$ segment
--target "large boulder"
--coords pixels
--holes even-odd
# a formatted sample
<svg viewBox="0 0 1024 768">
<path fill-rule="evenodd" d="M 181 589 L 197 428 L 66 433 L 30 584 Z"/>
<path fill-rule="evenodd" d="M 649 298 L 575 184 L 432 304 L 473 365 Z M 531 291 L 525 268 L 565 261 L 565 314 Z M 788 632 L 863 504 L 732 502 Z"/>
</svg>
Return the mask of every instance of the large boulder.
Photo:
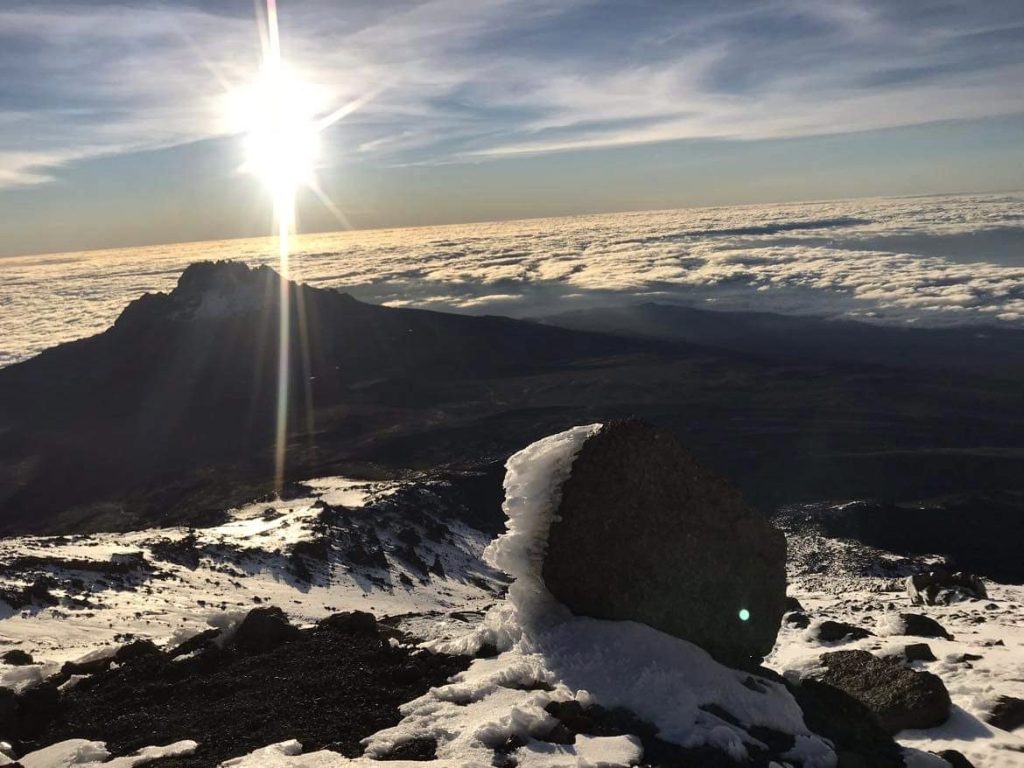
<svg viewBox="0 0 1024 768">
<path fill-rule="evenodd" d="M 861 703 L 871 712 L 880 726 L 891 735 L 908 728 L 931 728 L 942 724 L 949 718 L 951 702 L 948 692 L 940 678 L 928 672 L 918 672 L 906 667 L 896 658 L 879 658 L 862 649 L 827 653 L 821 656 L 822 669 L 809 677 L 814 680 L 841 690 Z"/>
<path fill-rule="evenodd" d="M 721 662 L 739 667 L 757 663 L 772 650 L 786 606 L 786 544 L 783 535 L 760 514 L 750 509 L 726 482 L 698 464 L 671 434 L 635 420 L 611 422 L 587 439 L 576 456 L 569 476 L 561 488 L 561 498 L 549 535 L 542 573 L 549 591 L 576 614 L 605 619 L 637 621 L 699 645 Z"/>
<path fill-rule="evenodd" d="M 908 594 L 912 603 L 920 605 L 945 605 L 969 599 L 987 599 L 987 591 L 983 581 L 975 575 L 962 572 L 951 572 L 941 569 L 931 571 L 915 574 L 907 578 L 906 585 Z"/>
</svg>

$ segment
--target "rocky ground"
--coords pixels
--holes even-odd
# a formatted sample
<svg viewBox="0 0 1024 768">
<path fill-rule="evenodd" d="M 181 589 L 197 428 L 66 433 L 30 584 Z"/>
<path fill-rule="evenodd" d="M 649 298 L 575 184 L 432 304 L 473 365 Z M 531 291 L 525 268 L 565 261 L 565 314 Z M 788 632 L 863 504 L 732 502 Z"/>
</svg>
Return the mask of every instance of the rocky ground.
<svg viewBox="0 0 1024 768">
<path fill-rule="evenodd" d="M 776 519 L 788 536 L 789 595 L 796 601 L 784 618 L 777 644 L 767 663 L 772 667 L 796 675 L 819 666 L 822 652 L 860 650 L 898 661 L 902 666 L 936 675 L 948 691 L 952 704 L 950 717 L 937 727 L 902 729 L 897 738 L 903 744 L 929 750 L 958 749 L 977 766 L 1024 766 L 1024 722 L 1002 719 L 1003 729 L 990 724 L 1005 699 L 1024 699 L 1024 587 L 984 580 L 987 597 L 934 605 L 914 604 L 906 588 L 906 577 L 932 569 L 943 561 L 939 556 L 909 557 L 867 546 L 854 540 L 823 537 L 820 516 L 841 511 L 841 505 L 809 505 L 783 509 Z"/>
<path fill-rule="evenodd" d="M 717 665 L 697 647 L 628 622 L 579 621 L 566 638 L 549 637 L 531 652 L 502 642 L 506 578 L 481 559 L 490 536 L 466 525 L 442 482 L 378 484 L 335 478 L 307 482 L 288 500 L 236 509 L 227 524 L 205 529 L 164 529 L 126 534 L 10 539 L 0 542 L 0 590 L 7 607 L 0 616 L 0 727 L 25 768 L 79 765 L 213 766 L 237 758 L 236 766 L 363 766 L 383 760 L 442 766 L 629 766 L 830 765 L 827 746 L 857 742 L 858 756 L 840 755 L 839 766 L 1024 766 L 1024 588 L 983 579 L 987 596 L 936 605 L 913 604 L 905 578 L 937 567 L 939 556 L 906 556 L 823 535 L 819 517 L 842 510 L 835 504 L 785 508 L 775 518 L 787 537 L 789 598 L 777 642 L 762 668 L 742 672 Z M 672 740 L 666 714 L 693 707 L 707 744 L 686 746 Z M 629 691 L 631 707 L 604 706 L 612 689 Z M 692 699 L 671 700 L 661 694 L 683 688 Z"/>
</svg>

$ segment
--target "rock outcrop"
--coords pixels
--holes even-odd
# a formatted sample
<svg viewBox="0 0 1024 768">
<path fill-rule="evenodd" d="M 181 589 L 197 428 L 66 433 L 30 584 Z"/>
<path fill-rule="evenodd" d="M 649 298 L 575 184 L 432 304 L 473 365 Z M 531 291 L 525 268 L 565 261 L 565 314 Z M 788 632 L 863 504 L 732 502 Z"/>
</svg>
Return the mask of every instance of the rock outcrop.
<svg viewBox="0 0 1024 768">
<path fill-rule="evenodd" d="M 701 646 L 719 661 L 736 666 L 756 664 L 773 648 L 786 605 L 785 539 L 763 516 L 750 509 L 727 483 L 703 467 L 669 434 L 637 420 L 609 423 L 583 444 L 561 489 L 561 501 L 549 535 L 542 576 L 552 594 L 575 613 L 605 619 L 638 621 Z"/>
</svg>

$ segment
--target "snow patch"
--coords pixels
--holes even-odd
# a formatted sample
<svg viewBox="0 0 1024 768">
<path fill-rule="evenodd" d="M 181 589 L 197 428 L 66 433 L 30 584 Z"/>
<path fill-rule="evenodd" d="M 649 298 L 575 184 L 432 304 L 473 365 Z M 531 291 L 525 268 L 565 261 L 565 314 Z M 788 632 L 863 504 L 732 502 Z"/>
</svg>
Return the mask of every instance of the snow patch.
<svg viewBox="0 0 1024 768">
<path fill-rule="evenodd" d="M 151 762 L 160 758 L 193 754 L 198 746 L 195 741 L 184 740 L 162 747 L 153 746 L 144 748 L 129 756 L 120 757 L 109 760 L 110 754 L 103 742 L 80 739 L 70 739 L 28 754 L 19 760 L 23 768 L 71 768 L 71 766 L 113 768 L 127 768 Z"/>
</svg>

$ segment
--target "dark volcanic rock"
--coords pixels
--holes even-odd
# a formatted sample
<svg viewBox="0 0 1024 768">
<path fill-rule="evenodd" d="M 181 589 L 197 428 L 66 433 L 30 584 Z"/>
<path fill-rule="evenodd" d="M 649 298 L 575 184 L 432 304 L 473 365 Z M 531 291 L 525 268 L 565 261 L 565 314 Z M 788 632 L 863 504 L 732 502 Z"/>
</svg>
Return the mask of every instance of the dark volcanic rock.
<svg viewBox="0 0 1024 768">
<path fill-rule="evenodd" d="M 317 626 L 320 630 L 351 633 L 377 633 L 377 620 L 373 614 L 357 610 L 357 611 L 335 613 L 320 621 Z"/>
<path fill-rule="evenodd" d="M 817 640 L 824 642 L 836 642 L 844 640 L 857 640 L 872 636 L 873 633 L 863 628 L 843 622 L 839 622 L 831 620 L 827 620 L 822 622 L 817 628 Z"/>
<path fill-rule="evenodd" d="M 940 638 L 952 640 L 953 636 L 946 631 L 937 621 L 924 615 L 916 614 L 900 613 L 899 618 L 904 626 L 903 634 L 917 637 Z"/>
<path fill-rule="evenodd" d="M 856 699 L 871 711 L 880 726 L 891 735 L 908 728 L 928 728 L 940 725 L 949 718 L 951 704 L 950 697 L 940 678 L 928 672 L 917 672 L 906 667 L 895 658 L 878 658 L 866 651 L 850 650 L 823 654 L 821 658 L 825 668 L 823 672 L 814 674 L 813 679 L 841 690 Z"/>
<path fill-rule="evenodd" d="M 927 605 L 945 605 L 969 599 L 987 599 L 987 591 L 982 580 L 977 576 L 961 572 L 952 573 L 941 568 L 930 572 L 915 574 L 907 578 L 907 591 L 912 603 Z"/>
<path fill-rule="evenodd" d="M 996 702 L 990 713 L 985 717 L 985 721 L 989 724 L 1006 731 L 1013 731 L 1024 726 L 1024 699 L 1002 695 Z"/>
<path fill-rule="evenodd" d="M 362 753 L 361 739 L 400 721 L 399 707 L 468 667 L 469 658 L 414 652 L 388 644 L 389 638 L 403 636 L 380 627 L 364 614 L 350 614 L 340 619 L 322 622 L 316 629 L 297 630 L 293 641 L 261 652 L 240 652 L 229 640 L 221 650 L 212 644 L 191 657 L 174 659 L 168 654 L 131 654 L 116 668 L 104 671 L 65 692 L 58 704 L 56 689 L 44 691 L 29 716 L 23 701 L 13 729 L 0 734 L 22 753 L 72 737 L 103 741 L 116 757 L 146 746 L 193 738 L 200 745 L 195 755 L 160 760 L 160 768 L 212 768 L 223 761 L 265 745 L 295 738 L 309 751 L 329 749 L 354 758 Z M 429 753 L 429 744 L 422 743 L 403 757 L 410 760 Z M 0 692 L 0 725 L 5 721 L 4 697 Z"/>
<path fill-rule="evenodd" d="M 542 576 L 553 595 L 576 613 L 606 619 L 635 620 L 700 645 L 719 660 L 734 665 L 757 663 L 773 648 L 785 607 L 785 538 L 775 527 L 745 505 L 738 493 L 703 467 L 669 434 L 640 421 L 610 422 L 583 445 L 561 490 L 561 502 L 549 536 Z"/>
<path fill-rule="evenodd" d="M 253 653 L 264 652 L 295 639 L 299 636 L 299 630 L 291 624 L 281 609 L 277 607 L 264 607 L 251 610 L 238 627 L 232 639 L 232 644 L 242 652 Z"/>
<path fill-rule="evenodd" d="M 221 635 L 221 629 L 211 628 L 194 635 L 168 651 L 168 655 L 172 658 L 185 655 L 208 648 L 214 644 L 215 639 Z"/>
<path fill-rule="evenodd" d="M 23 666 L 32 664 L 34 661 L 32 655 L 21 649 L 13 649 L 4 653 L 0 658 L 5 663 L 14 666 Z"/>
<path fill-rule="evenodd" d="M 935 661 L 937 660 L 933 652 L 927 643 L 916 643 L 906 645 L 904 649 L 904 658 L 908 661 Z"/>
<path fill-rule="evenodd" d="M 18 696 L 12 689 L 4 687 L 0 687 L 0 739 L 10 739 L 18 729 Z"/>
<path fill-rule="evenodd" d="M 375 759 L 381 761 L 432 761 L 436 758 L 437 740 L 432 737 L 418 737 L 410 740 L 394 747 L 391 751 L 384 755 L 379 755 Z"/>
</svg>

